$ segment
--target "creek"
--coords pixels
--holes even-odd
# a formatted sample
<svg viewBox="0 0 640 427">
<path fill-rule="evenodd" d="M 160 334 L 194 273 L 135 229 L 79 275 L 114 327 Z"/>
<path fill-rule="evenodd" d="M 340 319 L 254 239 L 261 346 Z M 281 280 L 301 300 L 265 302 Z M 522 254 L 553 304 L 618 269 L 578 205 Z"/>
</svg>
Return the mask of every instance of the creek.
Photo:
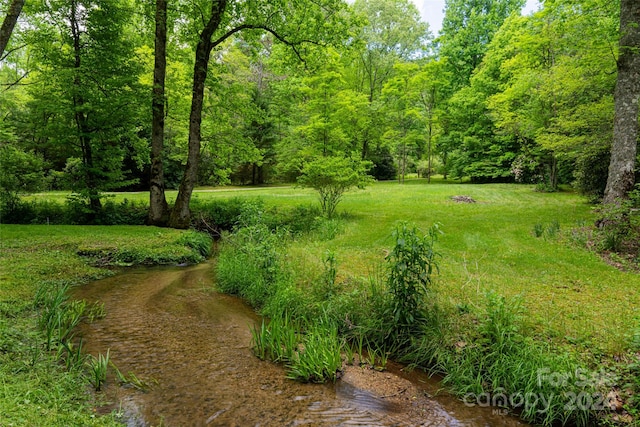
<svg viewBox="0 0 640 427">
<path fill-rule="evenodd" d="M 129 372 L 152 385 L 147 392 L 121 386 L 110 376 L 102 395 L 110 404 L 100 407 L 99 411 L 120 411 L 127 426 L 359 426 L 524 426 L 518 420 L 487 408 L 469 407 L 453 397 L 439 391 L 441 387 L 437 381 L 420 372 L 405 372 L 402 366 L 390 362 L 387 371 L 379 372 L 368 368 L 349 366 L 335 384 L 303 384 L 287 379 L 283 366 L 260 360 L 252 354 L 250 326 L 261 321 L 260 317 L 239 298 L 214 292 L 212 263 L 205 263 L 197 266 L 132 269 L 76 289 L 73 297 L 104 302 L 107 317 L 82 326 L 80 332 L 87 352 L 96 355 L 110 351 L 110 360 L 125 374 Z"/>
</svg>

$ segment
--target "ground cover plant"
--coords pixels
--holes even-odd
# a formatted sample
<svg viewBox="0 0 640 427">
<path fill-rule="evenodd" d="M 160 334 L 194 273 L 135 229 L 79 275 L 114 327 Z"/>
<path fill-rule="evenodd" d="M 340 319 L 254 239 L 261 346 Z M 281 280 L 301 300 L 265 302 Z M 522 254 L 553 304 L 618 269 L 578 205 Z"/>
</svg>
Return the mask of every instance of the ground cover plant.
<svg viewBox="0 0 640 427">
<path fill-rule="evenodd" d="M 267 298 L 258 304 L 266 315 L 274 316 L 288 309 L 288 314 L 307 319 L 326 311 L 332 315 L 348 346 L 364 338 L 365 347 L 447 375 L 445 382 L 463 398 L 471 396 L 499 397 L 525 419 L 546 424 L 565 422 L 587 425 L 603 414 L 611 415 L 609 405 L 619 407 L 618 395 L 625 387 L 625 381 L 616 377 L 635 356 L 630 351 L 638 299 L 636 275 L 614 268 L 583 246 L 575 245 L 568 230 L 595 220 L 595 214 L 582 197 L 569 191 L 551 194 L 535 192 L 531 186 L 497 185 L 474 186 L 455 184 L 424 185 L 424 181 L 409 181 L 404 185 L 380 183 L 344 198 L 342 232 L 324 241 L 310 234 L 278 244 L 280 279 L 271 283 Z M 420 229 L 427 230 L 435 222 L 441 223 L 439 275 L 430 283 L 429 307 L 418 327 L 425 329 L 419 338 L 394 348 L 380 338 L 380 325 L 369 321 L 389 308 L 382 262 L 394 250 L 391 230 L 407 218 Z M 276 189 L 244 193 L 248 198 L 259 196 L 265 206 L 292 206 L 292 199 L 305 204 L 311 195 L 299 189 Z M 539 401 L 508 404 L 508 398 L 518 395 L 563 396 L 550 402 Z M 326 252 L 333 254 L 332 295 L 321 291 L 327 274 Z M 478 202 L 471 204 L 457 203 L 451 198 L 464 193 Z M 536 237 L 536 224 L 542 224 L 543 236 Z M 562 381 L 549 380 L 549 376 L 566 378 Z M 223 243 L 221 260 L 226 256 Z"/>
<path fill-rule="evenodd" d="M 0 425 L 68 425 L 101 426 L 119 425 L 116 413 L 98 417 L 92 408 L 96 403 L 88 392 L 91 383 L 96 389 L 102 386 L 109 359 L 107 354 L 89 356 L 83 352 L 81 340 L 73 339 L 73 327 L 80 319 L 104 316 L 99 305 L 91 305 L 69 299 L 68 289 L 116 273 L 106 266 L 141 263 L 167 263 L 200 262 L 208 253 L 203 244 L 211 240 L 193 232 L 124 226 L 105 227 L 95 226 L 27 226 L 2 224 L 0 230 L 0 356 Z"/>
<path fill-rule="evenodd" d="M 245 230 L 222 240 L 219 263 L 220 286 L 225 287 L 224 270 L 230 278 L 242 274 L 249 288 L 228 280 L 226 291 L 242 295 L 271 319 L 286 312 L 292 319 L 329 318 L 337 331 L 343 358 L 355 363 L 374 357 L 373 365 L 383 365 L 388 356 L 450 375 L 446 383 L 464 399 L 490 394 L 493 402 L 513 395 L 513 390 L 555 394 L 573 393 L 585 399 L 594 384 L 620 371 L 623 378 L 605 381 L 610 390 L 622 395 L 634 389 L 637 362 L 631 342 L 637 325 L 635 308 L 639 301 L 637 275 L 614 268 L 576 239 L 573 229 L 593 224 L 597 216 L 581 196 L 573 192 L 541 193 L 526 185 L 471 185 L 432 179 L 432 185 L 423 180 L 406 180 L 404 185 L 382 182 L 346 195 L 332 220 L 323 216 L 313 190 L 295 187 L 202 189 L 194 194 L 194 205 L 209 226 L 215 217 L 225 218 L 218 234 L 225 235 L 227 229 Z M 67 265 L 86 265 L 78 260 L 77 253 L 87 255 L 92 263 L 160 262 L 164 250 L 192 253 L 202 245 L 188 234 L 166 235 L 174 231 L 141 227 L 112 227 L 100 234 L 75 241 L 78 227 L 42 227 L 2 226 L 12 232 L 12 239 L 3 239 L 4 256 L 47 274 L 52 268 L 33 255 L 36 248 Z M 384 313 L 389 307 L 385 260 L 394 250 L 393 230 L 404 221 L 426 235 L 432 224 L 440 222 L 438 274 L 432 275 L 424 314 L 416 327 L 419 338 L 394 348 L 385 341 L 379 324 L 370 321 L 372 314 Z M 564 404 L 539 414 L 545 406 L 514 407 L 527 418 L 545 422 L 568 420 L 579 423 L 592 416 L 592 411 L 564 411 Z M 147 233 L 158 233 L 158 239 L 179 244 L 182 249 L 138 248 L 133 242 Z M 144 203 L 146 193 L 113 194 L 113 203 Z M 64 201 L 67 194 L 43 194 L 31 198 Z M 32 298 L 31 287 L 13 289 L 24 301 Z M 30 237 L 38 229 L 55 242 L 53 249 L 44 237 Z M 634 413 L 633 398 L 625 399 L 628 412 Z M 463 195 L 477 203 L 457 203 Z M 262 265 L 254 268 L 247 260 L 259 260 Z M 304 373 L 314 373 L 304 359 Z M 235 248 L 235 256 L 224 247 Z M 558 375 L 569 380 L 558 383 Z"/>
</svg>

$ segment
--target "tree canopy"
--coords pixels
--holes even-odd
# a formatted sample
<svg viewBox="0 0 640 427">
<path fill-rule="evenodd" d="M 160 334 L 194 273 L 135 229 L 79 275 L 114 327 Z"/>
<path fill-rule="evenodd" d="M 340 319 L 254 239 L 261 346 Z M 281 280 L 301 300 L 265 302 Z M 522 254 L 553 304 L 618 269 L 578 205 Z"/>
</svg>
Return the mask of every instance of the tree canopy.
<svg viewBox="0 0 640 427">
<path fill-rule="evenodd" d="M 440 173 L 447 179 L 469 178 L 472 182 L 527 182 L 552 192 L 561 184 L 573 185 L 593 197 L 611 201 L 625 196 L 635 183 L 638 130 L 638 10 L 633 1 L 565 0 L 544 3 L 536 12 L 522 16 L 523 0 L 447 0 L 442 30 L 434 35 L 409 0 L 246 1 L 206 0 L 191 2 L 158 0 L 155 5 L 131 1 L 75 0 L 32 4 L 6 0 L 0 3 L 0 13 L 4 14 L 0 74 L 0 142 L 3 162 L 24 174 L 19 180 L 3 178 L 3 192 L 16 194 L 34 189 L 32 177 L 41 177 L 39 188 L 72 190 L 94 210 L 99 210 L 104 192 L 112 190 L 152 190 L 150 224 L 188 227 L 190 194 L 196 185 L 292 182 L 309 172 L 308 165 L 323 158 L 358 158 L 371 164 L 370 174 L 377 179 L 402 179 L 411 173 L 427 177 Z M 167 204 L 164 189 L 180 189 L 174 205 Z"/>
</svg>

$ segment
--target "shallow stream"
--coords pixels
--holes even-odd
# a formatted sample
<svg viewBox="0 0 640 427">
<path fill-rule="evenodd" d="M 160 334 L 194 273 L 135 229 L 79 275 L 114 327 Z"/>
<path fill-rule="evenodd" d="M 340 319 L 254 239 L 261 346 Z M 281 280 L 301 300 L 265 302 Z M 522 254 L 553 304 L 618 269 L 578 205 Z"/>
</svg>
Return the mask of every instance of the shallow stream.
<svg viewBox="0 0 640 427">
<path fill-rule="evenodd" d="M 286 379 L 283 367 L 256 359 L 250 348 L 250 326 L 260 321 L 255 312 L 239 299 L 212 291 L 212 264 L 203 264 L 196 266 L 129 270 L 115 276 L 86 285 L 75 292 L 74 297 L 104 302 L 107 316 L 82 327 L 85 350 L 94 355 L 110 350 L 111 361 L 124 373 L 132 372 L 139 378 L 154 385 L 146 392 L 119 386 L 111 377 L 103 396 L 112 403 L 101 410 L 120 410 L 128 426 L 413 426 L 522 426 L 517 420 L 486 408 L 470 407 L 443 393 L 437 393 L 440 387 L 436 381 L 419 372 L 404 372 L 400 366 L 391 363 L 385 372 L 350 366 L 335 384 L 303 384 Z"/>
</svg>

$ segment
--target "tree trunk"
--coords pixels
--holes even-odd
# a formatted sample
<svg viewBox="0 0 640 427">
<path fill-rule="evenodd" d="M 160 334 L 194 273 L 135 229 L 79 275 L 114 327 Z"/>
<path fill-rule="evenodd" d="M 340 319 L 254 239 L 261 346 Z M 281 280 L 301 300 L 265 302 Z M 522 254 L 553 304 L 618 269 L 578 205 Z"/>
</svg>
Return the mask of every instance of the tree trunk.
<svg viewBox="0 0 640 427">
<path fill-rule="evenodd" d="M 165 195 L 165 186 L 163 168 L 164 124 L 165 114 L 165 78 L 166 74 L 167 0 L 156 0 L 156 7 L 155 50 L 154 75 L 152 101 L 152 130 L 150 184 L 150 203 L 148 217 L 148 225 L 165 226 L 169 219 L 169 209 Z"/>
<path fill-rule="evenodd" d="M 176 201 L 170 215 L 169 226 L 175 228 L 188 228 L 190 224 L 190 210 L 189 206 L 193 190 L 196 183 L 201 142 L 201 124 L 205 84 L 209 60 L 212 47 L 212 36 L 219 26 L 226 6 L 226 0 L 212 1 L 211 15 L 200 35 L 196 50 L 189 129 L 188 156 L 185 171 L 179 189 Z"/>
<path fill-rule="evenodd" d="M 85 100 L 83 96 L 82 80 L 80 76 L 82 63 L 81 58 L 82 53 L 80 24 L 77 18 L 77 4 L 74 0 L 71 5 L 71 10 L 70 21 L 72 34 L 74 54 L 74 69 L 75 73 L 73 81 L 73 100 L 75 112 L 74 118 L 78 132 L 78 136 L 82 153 L 85 183 L 85 189 L 88 195 L 90 208 L 93 213 L 97 213 L 102 208 L 99 189 L 93 159 L 93 151 L 91 137 L 91 132 L 89 128 L 89 119 L 85 109 Z"/>
<path fill-rule="evenodd" d="M 620 51 L 617 66 L 618 73 L 615 94 L 615 114 L 613 140 L 608 177 L 603 203 L 616 203 L 627 197 L 629 191 L 633 189 L 635 182 L 635 166 L 638 138 L 638 103 L 640 95 L 640 3 L 636 0 L 621 0 L 620 19 Z"/>
<path fill-rule="evenodd" d="M 10 6 L 6 16 L 0 29 L 0 58 L 1 60 L 4 50 L 5 50 L 16 23 L 24 5 L 25 0 L 13 0 Z"/>
</svg>

